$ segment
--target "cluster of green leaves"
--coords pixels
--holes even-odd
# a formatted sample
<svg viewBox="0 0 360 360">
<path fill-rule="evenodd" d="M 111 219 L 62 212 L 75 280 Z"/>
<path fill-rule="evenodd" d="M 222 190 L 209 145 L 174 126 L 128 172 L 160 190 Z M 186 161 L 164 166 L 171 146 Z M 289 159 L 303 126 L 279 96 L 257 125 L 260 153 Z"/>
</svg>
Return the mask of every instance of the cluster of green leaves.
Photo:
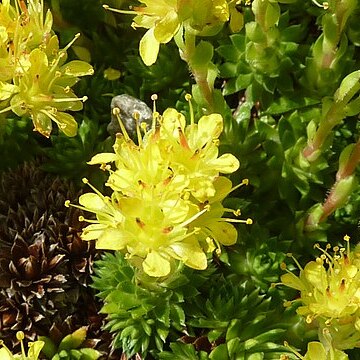
<svg viewBox="0 0 360 360">
<path fill-rule="evenodd" d="M 275 308 L 271 298 L 267 297 L 250 281 L 240 282 L 241 278 L 234 274 L 224 275 L 220 269 L 210 268 L 205 271 L 197 271 L 186 268 L 179 269 L 173 276 L 164 280 L 155 280 L 137 271 L 118 253 L 113 254 L 107 253 L 97 262 L 93 286 L 98 292 L 98 296 L 105 302 L 101 312 L 107 315 L 107 323 L 105 328 L 114 333 L 113 347 L 122 349 L 130 357 L 137 353 L 146 358 L 148 353 L 151 358 L 168 359 L 183 359 L 185 355 L 190 359 L 228 359 L 253 358 L 276 359 L 289 351 L 282 345 L 285 334 L 294 324 L 290 314 L 285 315 L 280 302 Z M 299 339 L 304 337 L 303 330 L 297 330 L 298 334 L 292 337 Z"/>
<path fill-rule="evenodd" d="M 197 286 L 206 280 L 205 274 L 200 273 L 192 278 L 191 283 L 185 274 L 178 273 L 164 282 L 158 282 L 143 274 L 139 275 L 135 269 L 127 262 L 119 252 L 113 254 L 109 253 L 105 254 L 102 259 L 96 262 L 96 274 L 92 285 L 98 292 L 98 296 L 105 302 L 101 311 L 108 315 L 105 328 L 114 333 L 113 347 L 122 349 L 130 357 L 136 353 L 140 353 L 145 357 L 148 352 L 161 351 L 167 339 L 175 339 L 185 327 L 185 314 L 183 308 L 184 301 L 198 294 Z"/>
<path fill-rule="evenodd" d="M 348 145 L 357 141 L 358 127 L 355 117 L 358 113 L 356 80 L 351 84 L 351 79 L 356 78 L 358 65 L 354 60 L 356 40 L 352 38 L 353 43 L 337 44 L 333 38 L 333 48 L 341 47 L 328 69 L 323 63 L 319 65 L 320 49 L 316 43 L 328 41 L 329 31 L 328 17 L 333 20 L 338 16 L 337 1 L 331 3 L 327 12 L 310 3 L 305 4 L 298 2 L 282 5 L 277 15 L 278 20 L 266 33 L 266 37 L 253 34 L 254 29 L 264 32 L 260 25 L 256 25 L 259 8 L 245 11 L 246 22 L 245 31 L 222 38 L 217 51 L 223 60 L 220 66 L 220 76 L 226 79 L 223 93 L 235 109 L 233 116 L 228 122 L 228 128 L 223 144 L 233 149 L 242 161 L 242 175 L 249 178 L 254 190 L 248 199 L 259 223 L 270 230 L 270 234 L 283 239 L 299 239 L 293 245 L 293 250 L 303 252 L 309 241 L 318 241 L 338 238 L 338 230 L 331 235 L 330 226 L 339 229 L 333 220 L 326 221 L 331 212 L 342 207 L 357 184 L 347 179 L 347 188 L 339 186 L 341 201 L 334 201 L 334 195 L 328 199 L 335 204 L 328 214 L 324 204 L 335 181 L 336 169 L 340 169 L 339 160 L 349 164 L 349 155 L 338 156 Z M 345 37 L 347 18 L 350 27 L 356 13 L 353 9 L 354 2 L 348 2 L 342 28 L 338 30 L 338 37 Z M 342 228 L 341 232 L 354 234 L 358 220 L 355 210 L 347 219 L 347 226 Z M 258 63 L 260 55 L 250 49 L 265 46 L 272 56 L 264 54 L 263 62 Z M 311 157 L 308 150 L 315 142 L 320 144 L 316 156 Z M 343 92 L 349 96 L 340 99 L 338 94 Z M 320 26 L 315 29 L 314 22 Z M 352 61 L 345 62 L 344 57 Z M 348 151 L 354 151 L 354 145 Z M 350 205 L 348 211 L 354 208 Z"/>
<path fill-rule="evenodd" d="M 42 353 L 46 355 L 47 359 L 56 360 L 97 360 L 101 356 L 100 352 L 94 349 L 90 348 L 84 346 L 84 342 L 86 338 L 87 331 L 87 327 L 82 327 L 70 334 L 64 337 L 58 345 L 53 342 L 49 337 L 44 336 L 40 336 L 39 340 L 44 342 L 44 346 L 42 349 Z"/>
</svg>

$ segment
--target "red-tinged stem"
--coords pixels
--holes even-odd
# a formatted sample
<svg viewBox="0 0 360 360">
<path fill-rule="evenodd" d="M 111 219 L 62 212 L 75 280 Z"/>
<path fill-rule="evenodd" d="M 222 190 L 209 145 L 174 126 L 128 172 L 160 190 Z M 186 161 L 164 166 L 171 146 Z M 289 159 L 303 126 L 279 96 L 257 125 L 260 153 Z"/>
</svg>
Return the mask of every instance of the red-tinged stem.
<svg viewBox="0 0 360 360">
<path fill-rule="evenodd" d="M 348 160 L 348 161 L 340 173 L 340 171 L 337 172 L 336 176 L 336 180 L 338 181 L 351 175 L 354 171 L 356 167 L 360 162 L 360 139 L 359 139 L 354 148 Z"/>
<path fill-rule="evenodd" d="M 339 114 L 335 109 L 336 104 L 334 104 L 329 110 L 326 115 L 321 121 L 319 126 L 313 139 L 308 141 L 308 143 L 303 152 L 304 157 L 310 162 L 316 159 L 316 157 L 312 159 L 312 155 L 318 150 L 320 150 L 331 131 L 341 120 L 343 118 Z"/>
</svg>

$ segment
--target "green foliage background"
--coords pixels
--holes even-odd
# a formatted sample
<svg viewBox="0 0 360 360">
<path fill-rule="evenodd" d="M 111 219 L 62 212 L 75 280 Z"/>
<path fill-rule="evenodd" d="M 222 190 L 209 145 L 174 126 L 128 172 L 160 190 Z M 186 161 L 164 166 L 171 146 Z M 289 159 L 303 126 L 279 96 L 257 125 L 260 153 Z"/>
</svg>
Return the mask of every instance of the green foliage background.
<svg viewBox="0 0 360 360">
<path fill-rule="evenodd" d="M 240 170 L 230 178 L 235 184 L 248 177 L 250 185 L 235 191 L 227 201 L 232 208 L 237 208 L 255 221 L 253 225 L 238 225 L 239 243 L 226 249 L 209 270 L 202 273 L 185 269 L 180 271 L 179 279 L 171 279 L 171 283 L 157 283 L 146 286 L 138 284 L 133 270 L 119 254 L 106 254 L 97 262 L 93 286 L 106 304 L 102 311 L 110 316 L 106 328 L 114 333 L 114 347 L 123 349 L 130 358 L 137 353 L 147 359 L 252 359 L 278 359 L 281 354 L 293 355 L 283 344 L 284 339 L 304 353 L 307 342 L 316 338 L 316 331 L 297 316 L 294 307 L 284 310 L 282 300 L 295 298 L 296 293 L 291 290 L 272 286 L 283 272 L 279 267 L 290 251 L 302 265 L 315 257 L 314 243 L 327 241 L 334 245 L 340 244 L 344 234 L 350 235 L 352 244 L 359 241 L 360 188 L 358 184 L 359 169 L 355 166 L 351 187 L 338 189 L 341 200 L 335 205 L 331 214 L 322 217 L 321 207 L 337 185 L 336 175 L 341 165 L 341 155 L 346 147 L 359 141 L 359 103 L 356 90 L 347 103 L 337 105 L 342 108 L 314 161 L 304 157 L 304 150 L 321 124 L 329 120 L 328 110 L 335 102 L 334 95 L 346 76 L 360 69 L 360 28 L 358 24 L 360 9 L 358 1 L 346 1 L 350 12 L 345 26 L 340 30 L 326 11 L 310 1 L 267 1 L 280 7 L 280 12 L 272 31 L 267 31 L 250 6 L 241 3 L 238 8 L 244 15 L 245 28 L 234 35 L 226 25 L 218 35 L 207 39 L 215 49 L 212 60 L 219 71 L 215 87 L 222 100 L 216 103 L 217 110 L 225 117 L 225 128 L 221 141 L 221 151 L 235 154 L 240 162 Z M 113 142 L 106 129 L 110 119 L 110 101 L 113 96 L 124 93 L 137 97 L 152 106 L 150 96 L 155 93 L 159 96 L 157 107 L 160 112 L 169 107 L 175 107 L 186 114 L 189 110 L 183 95 L 190 92 L 195 82 L 186 63 L 180 59 L 178 49 L 173 42 L 162 46 L 157 62 L 148 68 L 138 55 L 138 47 L 143 31 L 130 29 L 131 17 L 105 12 L 99 1 L 77 0 L 50 0 L 46 3 L 53 11 L 56 31 L 64 45 L 79 31 L 82 35 L 74 50 L 70 50 L 70 58 L 86 53 L 95 69 L 95 76 L 84 78 L 76 85 L 75 93 L 89 96 L 83 111 L 75 114 L 79 127 L 78 135 L 72 139 L 54 131 L 49 141 L 34 133 L 28 119 L 12 117 L 0 119 L 0 170 L 5 171 L 40 155 L 44 158 L 43 169 L 74 180 L 81 186 L 81 178 L 85 176 L 96 186 L 101 186 L 103 173 L 85 164 L 94 154 L 110 150 Z M 333 66 L 325 68 L 316 61 L 324 56 L 322 45 L 325 40 L 335 49 Z M 107 80 L 103 72 L 110 67 L 121 71 L 120 79 Z M 112 1 L 113 6 L 125 9 L 136 1 Z M 205 111 L 199 101 L 195 108 L 198 118 Z M 359 359 L 356 349 L 349 352 L 349 359 Z"/>
</svg>

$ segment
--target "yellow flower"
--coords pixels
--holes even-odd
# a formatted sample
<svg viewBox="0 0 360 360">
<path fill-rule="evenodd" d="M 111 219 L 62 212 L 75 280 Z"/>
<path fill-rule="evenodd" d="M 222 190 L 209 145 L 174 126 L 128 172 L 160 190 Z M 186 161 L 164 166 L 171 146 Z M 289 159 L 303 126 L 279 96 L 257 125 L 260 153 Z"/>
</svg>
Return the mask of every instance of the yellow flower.
<svg viewBox="0 0 360 360">
<path fill-rule="evenodd" d="M 199 210 L 194 216 L 188 215 L 194 213 L 188 209 L 194 206 L 187 199 L 183 199 L 177 195 L 176 199 L 172 193 L 161 202 L 154 200 L 125 196 L 115 191 L 111 198 L 103 196 L 94 187 L 95 193 L 87 193 L 79 197 L 80 208 L 95 213 L 97 220 L 85 220 L 92 223 L 83 230 L 82 240 L 95 240 L 97 249 L 124 250 L 129 258 L 140 259 L 143 269 L 148 275 L 157 277 L 169 275 L 173 260 L 180 260 L 190 267 L 197 269 L 205 269 L 207 265 L 206 255 L 194 234 L 199 230 L 195 229 L 189 230 L 188 225 L 195 219 L 203 214 L 206 210 Z"/>
<path fill-rule="evenodd" d="M 142 38 L 139 47 L 141 57 L 146 65 L 150 66 L 155 63 L 158 55 L 160 44 L 164 44 L 170 41 L 178 31 L 180 27 L 180 21 L 177 9 L 177 0 L 141 0 L 140 2 L 146 6 L 133 8 L 137 15 L 134 19 L 132 25 L 134 28 L 141 27 L 149 29 Z"/>
<path fill-rule="evenodd" d="M 307 351 L 304 357 L 294 349 L 292 349 L 285 341 L 285 346 L 289 347 L 292 352 L 301 360 L 347 360 L 348 358 L 347 354 L 337 349 L 333 349 L 331 345 L 326 347 L 320 342 L 311 341 L 313 342 L 308 343 L 307 347 Z M 289 358 L 286 356 L 281 356 L 279 360 L 284 360 Z"/>
<path fill-rule="evenodd" d="M 354 251 L 350 251 L 349 236 L 343 237 L 347 243 L 347 249 L 336 246 L 333 249 L 334 253 L 332 256 L 328 251 L 331 246 L 327 245 L 325 250 L 321 249 L 319 245 L 315 246 L 323 253 L 314 261 L 310 261 L 303 269 L 299 264 L 300 272 L 299 277 L 290 272 L 281 276 L 281 282 L 285 285 L 300 291 L 300 296 L 298 300 L 303 304 L 297 308 L 297 312 L 305 317 L 307 322 L 310 323 L 316 320 L 320 332 L 325 329 L 329 331 L 334 343 L 338 349 L 349 349 L 355 347 L 360 347 L 360 246 L 357 246 Z"/>
<path fill-rule="evenodd" d="M 179 113 L 174 109 L 167 109 L 164 113 L 161 120 L 160 137 L 164 141 L 163 148 L 165 152 L 171 159 L 171 166 L 174 171 L 184 174 L 189 179 L 189 183 L 188 187 L 191 193 L 198 201 L 202 202 L 215 195 L 215 191 L 213 183 L 216 177 L 221 173 L 228 174 L 236 171 L 239 167 L 239 162 L 232 154 L 224 154 L 218 157 L 218 153 L 219 137 L 223 129 L 223 120 L 220 114 L 213 114 L 201 117 L 196 125 L 192 119 L 191 125 L 185 126 L 185 119 L 183 115 Z"/>
<path fill-rule="evenodd" d="M 103 8 L 125 14 L 135 14 L 132 25 L 133 28 L 143 27 L 142 28 L 148 29 L 142 38 L 139 45 L 140 56 L 146 65 L 150 66 L 156 62 L 160 46 L 162 44 L 168 43 L 178 32 L 184 30 L 196 35 L 206 36 L 213 35 L 219 32 L 224 23 L 229 20 L 230 14 L 228 0 L 139 0 L 144 6 L 133 6 L 131 11 L 113 9 L 106 5 Z"/>
<path fill-rule="evenodd" d="M 219 172 L 229 173 L 236 170 L 239 165 L 235 157 L 229 154 L 218 157 L 218 138 L 222 130 L 222 119 L 220 115 L 202 117 L 196 125 L 193 116 L 189 126 L 185 126 L 185 118 L 174 109 L 167 109 L 161 117 L 155 110 L 151 129 L 138 123 L 138 116 L 134 115 L 137 131 L 138 145 L 130 138 L 119 116 L 120 110 L 116 108 L 112 111 L 118 118 L 122 134 L 118 134 L 114 147 L 114 153 L 104 153 L 95 155 L 88 164 L 100 164 L 100 168 L 111 173 L 106 183 L 113 191 L 111 197 L 104 196 L 92 186 L 94 193 L 83 194 L 79 199 L 80 206 L 72 205 L 96 214 L 96 220 L 86 220 L 91 224 L 84 229 L 82 236 L 83 240 L 96 240 L 96 248 L 122 251 L 128 259 L 150 276 L 160 277 L 169 275 L 176 267 L 175 261 L 180 261 L 192 268 L 201 270 L 207 267 L 207 254 L 224 245 L 233 245 L 237 239 L 237 230 L 229 222 L 251 222 L 242 220 L 222 218 L 223 213 L 233 210 L 224 208 L 220 202 L 234 189 L 230 180 L 219 176 Z M 115 170 L 108 164 L 114 162 Z"/>
<path fill-rule="evenodd" d="M 82 103 L 87 97 L 77 98 L 70 87 L 75 84 L 80 76 L 93 74 L 93 70 L 90 65 L 82 61 L 72 61 L 65 64 L 67 50 L 79 36 L 79 33 L 64 49 L 60 50 L 57 36 L 52 33 L 52 16 L 50 11 L 44 12 L 44 5 L 42 0 L 30 0 L 26 3 L 19 0 L 15 7 L 11 6 L 9 1 L 3 1 L 0 7 L 0 114 L 11 110 L 19 116 L 27 115 L 32 118 L 35 130 L 49 138 L 52 128 L 52 121 L 56 122 L 62 132 L 69 136 L 75 136 L 77 131 L 77 123 L 72 115 L 64 112 L 68 110 L 76 111 L 82 109 Z"/>
</svg>

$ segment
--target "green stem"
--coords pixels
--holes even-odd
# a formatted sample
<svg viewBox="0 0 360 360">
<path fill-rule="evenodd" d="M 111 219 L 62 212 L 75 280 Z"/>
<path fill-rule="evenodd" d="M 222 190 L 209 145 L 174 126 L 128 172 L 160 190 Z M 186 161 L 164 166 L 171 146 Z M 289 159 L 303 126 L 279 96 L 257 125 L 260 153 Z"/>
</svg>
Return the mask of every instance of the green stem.
<svg viewBox="0 0 360 360">
<path fill-rule="evenodd" d="M 212 112 L 214 108 L 213 89 L 209 84 L 207 79 L 208 71 L 209 70 L 201 68 L 201 70 L 194 65 L 191 60 L 195 52 L 196 45 L 194 40 L 196 39 L 195 35 L 191 34 L 187 31 L 185 31 L 184 39 L 185 37 L 183 52 L 182 56 L 184 60 L 188 63 L 190 69 L 205 101 L 206 101 L 208 110 Z"/>
<path fill-rule="evenodd" d="M 336 180 L 337 182 L 344 178 L 345 178 L 353 174 L 357 165 L 360 163 L 360 139 L 359 139 L 354 148 L 348 160 L 348 161 L 340 173 L 340 171 L 337 172 L 336 176 Z"/>
<path fill-rule="evenodd" d="M 317 156 L 313 156 L 316 152 L 316 151 L 320 150 L 326 140 L 330 134 L 332 130 L 343 118 L 339 115 L 339 109 L 335 109 L 341 105 L 334 103 L 326 114 L 324 118 L 322 119 L 313 139 L 309 140 L 307 145 L 303 151 L 304 156 L 309 162 L 316 160 Z"/>
<path fill-rule="evenodd" d="M 339 170 L 336 175 L 336 181 L 333 187 L 325 201 L 323 205 L 322 204 L 323 213 L 320 219 L 320 222 L 323 221 L 331 214 L 340 206 L 342 206 L 343 201 L 339 201 L 339 194 L 337 193 L 337 189 L 340 182 L 346 179 L 350 179 L 350 176 L 352 176 L 357 166 L 360 162 L 360 138 L 354 148 L 346 164 L 341 171 Z M 346 191 L 343 196 L 347 197 Z"/>
</svg>

